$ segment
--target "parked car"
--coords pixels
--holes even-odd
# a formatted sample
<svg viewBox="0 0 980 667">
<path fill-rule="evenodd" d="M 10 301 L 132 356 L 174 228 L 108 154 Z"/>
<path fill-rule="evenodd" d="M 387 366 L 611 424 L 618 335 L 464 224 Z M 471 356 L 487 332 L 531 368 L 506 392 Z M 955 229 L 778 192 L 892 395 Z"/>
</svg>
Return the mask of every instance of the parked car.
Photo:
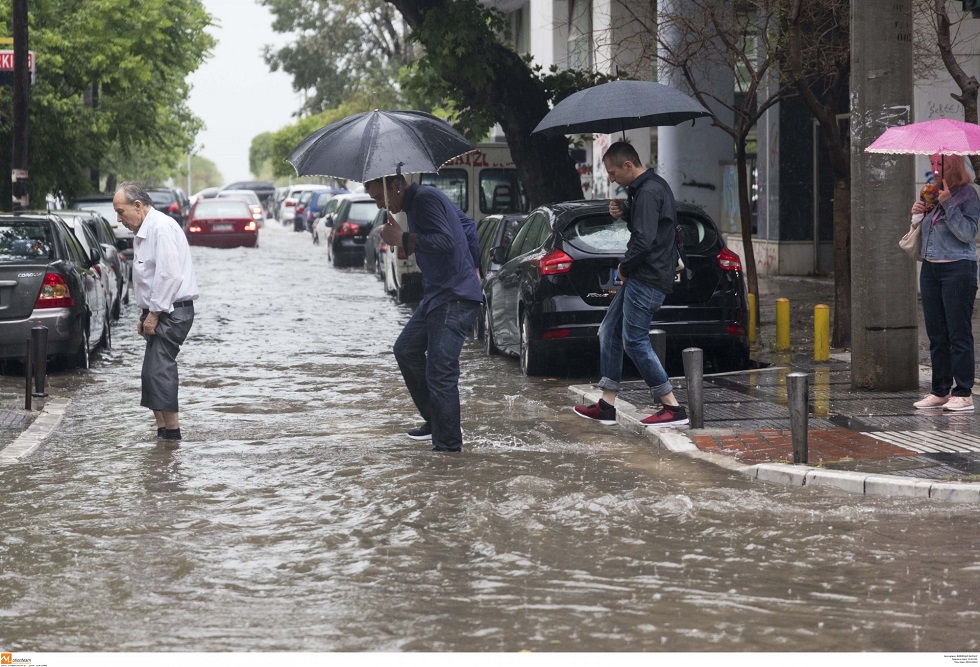
<svg viewBox="0 0 980 667">
<path fill-rule="evenodd" d="M 492 276 L 499 270 L 501 263 L 494 260 L 494 250 L 500 248 L 496 252 L 497 256 L 504 257 L 509 249 L 511 244 L 527 218 L 527 214 L 520 213 L 516 214 L 496 214 L 487 216 L 480 221 L 477 226 L 477 234 L 481 252 L 480 270 L 481 280 L 485 284 L 488 278 Z M 474 328 L 474 333 L 479 340 L 484 340 L 485 326 L 484 318 L 479 318 Z"/>
<path fill-rule="evenodd" d="M 238 181 L 227 184 L 221 188 L 222 191 L 235 190 L 246 190 L 254 192 L 260 203 L 266 210 L 270 218 L 272 210 L 270 200 L 275 192 L 276 187 L 272 181 Z"/>
<path fill-rule="evenodd" d="M 498 249 L 492 258 L 503 265 L 484 285 L 485 346 L 488 353 L 502 352 L 519 357 L 524 375 L 545 374 L 573 354 L 598 355 L 598 329 L 609 303 L 621 285 L 617 270 L 630 236 L 625 222 L 609 216 L 607 199 L 556 204 L 537 208 L 529 216 L 506 253 Z M 746 291 L 739 257 L 728 249 L 714 222 L 700 209 L 682 202 L 676 206 L 689 266 L 677 274 L 673 290 L 650 326 L 667 332 L 667 370 L 680 369 L 680 351 L 691 346 L 703 348 L 706 361 L 717 371 L 747 368 L 749 361 Z"/>
<path fill-rule="evenodd" d="M 69 206 L 70 209 L 95 211 L 108 221 L 117 240 L 121 242 L 120 247 L 127 263 L 127 274 L 131 279 L 131 267 L 133 259 L 133 232 L 120 223 L 112 204 L 113 194 L 96 194 L 76 197 Z M 126 248 L 121 248 L 124 243 Z"/>
<path fill-rule="evenodd" d="M 290 187 L 279 209 L 279 219 L 282 224 L 286 225 L 294 220 L 296 206 L 301 193 L 308 190 L 321 190 L 324 186 L 320 184 L 298 184 Z"/>
<path fill-rule="evenodd" d="M 312 227 L 311 223 L 313 219 L 309 217 L 309 209 L 315 195 L 327 190 L 326 185 L 321 189 L 311 189 L 300 192 L 295 207 L 293 219 L 293 230 L 299 232 L 303 231 L 312 232 Z"/>
<path fill-rule="evenodd" d="M 301 201 L 303 208 L 302 214 L 303 220 L 303 230 L 312 232 L 313 224 L 320 216 L 326 206 L 331 199 L 338 194 L 345 194 L 349 192 L 347 189 L 327 188 L 327 189 L 316 191 L 311 191 L 305 203 Z M 294 231 L 301 231 L 296 228 L 296 222 L 294 219 Z M 301 211 L 297 211 L 297 216 L 300 212 Z"/>
<path fill-rule="evenodd" d="M 383 277 L 384 258 L 382 254 L 387 251 L 387 245 L 381 238 L 381 234 L 387 213 L 387 209 L 379 209 L 372 223 L 372 228 L 367 237 L 365 244 L 364 262 L 363 265 L 365 270 L 374 274 L 379 277 Z"/>
<path fill-rule="evenodd" d="M 189 244 L 222 248 L 243 247 L 258 247 L 258 226 L 245 200 L 229 198 L 215 198 L 199 201 L 192 209 L 185 230 Z"/>
<path fill-rule="evenodd" d="M 64 221 L 82 247 L 86 256 L 97 256 L 99 261 L 91 267 L 100 278 L 103 307 L 98 309 L 92 307 L 93 313 L 97 312 L 96 321 L 101 323 L 103 316 L 107 321 L 111 319 L 112 308 L 118 295 L 118 285 L 109 263 L 100 244 L 88 225 L 84 217 L 91 214 L 80 212 L 65 212 L 65 215 L 56 214 Z M 106 348 L 110 343 L 111 339 L 107 339 Z"/>
<path fill-rule="evenodd" d="M 146 190 L 152 201 L 154 208 L 165 213 L 174 219 L 178 224 L 182 226 L 186 223 L 190 210 L 190 201 L 180 188 L 150 188 Z"/>
<path fill-rule="evenodd" d="M 25 352 L 25 342 L 34 326 L 44 326 L 48 328 L 47 351 L 50 356 L 63 358 L 73 365 L 88 368 L 90 352 L 109 342 L 109 321 L 101 279 L 93 269 L 102 256 L 96 252 L 88 255 L 61 217 L 43 212 L 0 214 L 0 359 L 23 359 Z"/>
<path fill-rule="evenodd" d="M 250 190 L 221 190 L 214 198 L 231 198 L 243 200 L 248 205 L 253 218 L 260 229 L 264 226 L 265 212 L 257 194 Z"/>
<path fill-rule="evenodd" d="M 360 267 L 363 263 L 366 239 L 373 226 L 378 210 L 374 201 L 367 193 L 350 193 L 337 195 L 328 203 L 323 216 L 319 218 L 314 229 L 314 235 L 317 240 L 323 240 L 327 245 L 328 261 L 335 266 L 350 265 Z"/>
<path fill-rule="evenodd" d="M 214 198 L 221 189 L 217 187 L 207 187 L 193 194 L 190 198 L 190 204 L 192 205 L 201 199 Z"/>
<path fill-rule="evenodd" d="M 102 274 L 108 298 L 108 306 L 111 320 L 119 319 L 124 291 L 128 286 L 124 264 L 121 260 L 119 251 L 107 222 L 97 213 L 88 211 L 58 210 L 52 212 L 64 220 L 86 250 L 97 249 L 102 253 L 103 262 L 93 268 Z"/>
<path fill-rule="evenodd" d="M 384 265 L 383 273 L 386 292 L 394 296 L 399 304 L 420 299 L 422 295 L 422 276 L 414 255 L 408 255 L 401 246 L 396 247 L 388 246 L 382 257 Z M 395 216 L 396 220 L 402 225 L 403 229 L 407 227 L 407 220 L 403 212 Z"/>
</svg>

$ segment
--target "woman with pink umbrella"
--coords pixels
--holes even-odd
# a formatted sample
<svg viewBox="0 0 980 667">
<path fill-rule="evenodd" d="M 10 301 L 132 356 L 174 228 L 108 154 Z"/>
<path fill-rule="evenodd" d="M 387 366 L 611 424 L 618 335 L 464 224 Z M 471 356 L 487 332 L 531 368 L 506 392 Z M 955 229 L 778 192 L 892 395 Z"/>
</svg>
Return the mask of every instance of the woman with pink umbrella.
<svg viewBox="0 0 980 667">
<path fill-rule="evenodd" d="M 921 255 L 920 290 L 926 331 L 929 339 L 932 370 L 931 391 L 913 406 L 918 409 L 939 409 L 958 412 L 974 410 L 972 395 L 975 369 L 972 317 L 978 282 L 976 255 L 976 238 L 980 213 L 980 201 L 962 155 L 941 155 L 937 153 L 931 157 L 934 180 L 938 188 L 938 203 L 932 208 L 921 198 L 912 206 L 912 214 L 924 214 L 921 223 Z"/>
</svg>

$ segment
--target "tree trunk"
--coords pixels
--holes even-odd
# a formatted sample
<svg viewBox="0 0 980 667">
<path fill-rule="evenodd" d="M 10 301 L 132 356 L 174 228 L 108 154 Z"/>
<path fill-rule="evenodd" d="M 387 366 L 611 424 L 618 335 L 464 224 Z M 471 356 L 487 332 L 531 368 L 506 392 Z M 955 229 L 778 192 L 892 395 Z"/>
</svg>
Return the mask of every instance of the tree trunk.
<svg viewBox="0 0 980 667">
<path fill-rule="evenodd" d="M 743 246 L 743 266 L 746 278 L 748 292 L 756 295 L 756 322 L 758 322 L 759 296 L 758 278 L 754 254 L 751 212 L 745 143 L 745 136 L 741 135 L 736 141 L 736 159 L 737 181 L 740 217 Z"/>
<path fill-rule="evenodd" d="M 473 47 L 464 46 L 471 42 L 461 42 L 464 52 L 454 52 L 454 62 L 484 62 L 490 69 L 490 75 L 478 81 L 468 76 L 464 68 L 443 65 L 438 72 L 439 76 L 460 91 L 472 107 L 490 110 L 494 118 L 502 127 L 516 167 L 525 186 L 531 207 L 551 202 L 582 199 L 580 178 L 568 150 L 568 139 L 564 137 L 550 138 L 531 134 L 532 130 L 550 109 L 550 97 L 543 84 L 517 54 L 502 45 L 490 32 L 490 26 L 486 26 L 488 40 L 472 40 Z M 426 42 L 427 31 L 421 31 L 427 15 L 431 12 L 444 17 L 457 10 L 461 0 L 388 0 L 399 10 L 406 21 L 421 38 L 423 46 L 431 52 L 437 52 L 444 44 Z M 443 40 L 444 35 L 435 35 L 431 40 Z M 434 64 L 450 62 L 443 59 L 435 59 Z M 481 49 L 480 43 L 490 45 Z"/>
<path fill-rule="evenodd" d="M 951 24 L 947 10 L 945 0 L 935 0 L 934 8 L 936 13 L 937 37 L 939 51 L 944 64 L 947 70 L 960 89 L 961 95 L 952 94 L 950 95 L 964 107 L 964 122 L 978 124 L 978 92 L 980 92 L 980 84 L 975 77 L 967 74 L 962 68 L 956 59 L 953 50 L 951 34 Z M 970 159 L 976 175 L 975 182 L 980 183 L 980 155 L 970 155 Z"/>
</svg>

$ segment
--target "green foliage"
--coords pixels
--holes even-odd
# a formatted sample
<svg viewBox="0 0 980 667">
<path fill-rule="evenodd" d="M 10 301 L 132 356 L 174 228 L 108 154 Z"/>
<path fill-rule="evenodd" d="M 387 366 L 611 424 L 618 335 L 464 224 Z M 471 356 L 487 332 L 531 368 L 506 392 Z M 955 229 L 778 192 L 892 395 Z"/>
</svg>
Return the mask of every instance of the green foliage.
<svg viewBox="0 0 980 667">
<path fill-rule="evenodd" d="M 184 79 L 202 64 L 214 42 L 204 29 L 212 23 L 200 0 L 33 0 L 29 4 L 29 45 L 36 55 L 37 81 L 30 91 L 29 122 L 30 140 L 29 159 L 31 202 L 41 202 L 48 191 L 68 198 L 91 189 L 88 170 L 117 173 L 123 178 L 160 179 L 175 172 L 201 125 L 186 105 L 189 89 Z M 5 117 L 12 104 L 10 88 L 0 89 L 0 107 Z M 11 144 L 10 124 L 5 118 L 0 123 L 0 142 Z M 1 3 L 0 22 L 10 25 L 10 5 Z"/>
</svg>

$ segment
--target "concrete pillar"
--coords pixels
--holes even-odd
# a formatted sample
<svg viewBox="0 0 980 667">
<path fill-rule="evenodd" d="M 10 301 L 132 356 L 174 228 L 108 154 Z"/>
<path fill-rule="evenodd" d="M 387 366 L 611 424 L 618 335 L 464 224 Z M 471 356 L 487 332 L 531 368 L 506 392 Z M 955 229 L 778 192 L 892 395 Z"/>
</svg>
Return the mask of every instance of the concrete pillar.
<svg viewBox="0 0 980 667">
<path fill-rule="evenodd" d="M 852 357 L 852 387 L 880 391 L 910 390 L 918 387 L 918 340 L 915 268 L 896 243 L 907 229 L 911 205 L 910 186 L 914 181 L 912 156 L 869 154 L 863 150 L 889 127 L 912 122 L 913 70 L 911 0 L 894 0 L 886 3 L 851 2 L 851 177 Z"/>
<path fill-rule="evenodd" d="M 534 57 L 534 63 L 543 67 L 546 72 L 551 65 L 556 63 L 555 43 L 558 38 L 557 23 L 567 21 L 567 15 L 556 15 L 556 6 L 560 4 L 567 11 L 567 3 L 563 2 L 559 3 L 552 0 L 530 0 L 529 4 L 530 34 L 529 40 L 530 46 L 530 52 Z M 541 25 L 547 27 L 542 29 Z"/>
<path fill-rule="evenodd" d="M 676 199 L 702 206 L 715 221 L 722 221 L 723 203 L 723 168 L 734 160 L 734 145 L 730 136 L 712 125 L 710 119 L 698 119 L 694 124 L 687 122 L 679 126 L 658 128 L 657 171 L 670 185 Z M 715 68 L 710 71 L 702 71 L 701 86 L 723 99 L 732 99 L 734 95 L 734 71 Z M 660 68 L 657 79 L 662 83 L 690 93 L 680 76 Z M 679 13 L 692 6 L 684 0 L 661 0 L 662 13 Z M 726 124 L 733 123 L 732 113 L 715 105 L 709 108 Z M 669 42 L 672 36 L 666 32 L 660 37 Z M 725 6 L 728 0 L 718 0 L 720 6 Z"/>
</svg>

